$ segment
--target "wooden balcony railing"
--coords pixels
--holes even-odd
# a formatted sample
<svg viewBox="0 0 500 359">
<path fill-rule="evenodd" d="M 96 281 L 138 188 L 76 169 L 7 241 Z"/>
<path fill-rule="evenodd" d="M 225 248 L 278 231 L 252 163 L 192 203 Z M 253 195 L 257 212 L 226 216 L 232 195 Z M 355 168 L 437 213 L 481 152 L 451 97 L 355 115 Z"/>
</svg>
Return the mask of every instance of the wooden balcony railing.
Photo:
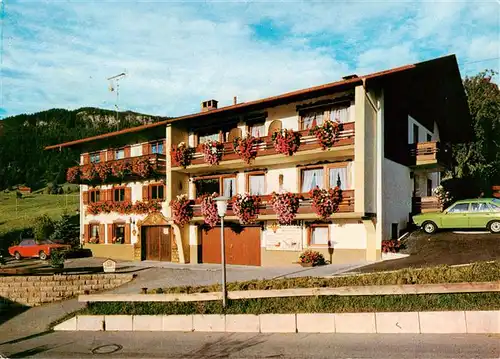
<svg viewBox="0 0 500 359">
<path fill-rule="evenodd" d="M 334 147 L 350 145 L 354 144 L 354 122 L 342 124 L 339 133 L 337 142 L 334 145 Z M 274 145 L 271 136 L 259 137 L 260 142 L 255 145 L 257 152 L 257 157 L 277 154 L 274 148 Z M 298 131 L 302 134 L 301 143 L 298 152 L 314 149 L 318 149 L 322 147 L 315 136 L 309 135 L 309 130 Z M 233 160 L 241 158 L 237 154 L 233 149 L 233 142 L 224 142 L 224 153 L 221 161 Z M 192 164 L 204 164 L 204 158 L 201 145 L 196 147 L 196 151 L 193 156 Z"/>
<path fill-rule="evenodd" d="M 445 167 L 447 167 L 450 161 L 451 157 L 451 149 L 442 145 L 440 142 L 434 141 L 429 142 L 421 142 L 414 144 L 410 144 L 410 155 L 412 159 L 412 166 L 431 166 L 435 165 Z"/>
<path fill-rule="evenodd" d="M 135 179 L 133 178 L 143 179 L 152 178 L 158 175 L 165 175 L 166 171 L 166 155 L 160 154 L 149 154 L 140 156 L 130 157 L 102 162 L 86 164 L 85 165 L 75 166 L 68 169 L 68 182 L 80 184 L 88 184 L 111 183 L 128 179 Z M 109 172 L 106 175 L 106 179 L 99 176 L 91 180 L 86 179 L 84 174 L 92 169 L 95 170 L 94 173 L 100 171 L 98 169 L 105 165 Z M 151 164 L 151 171 L 147 172 L 137 172 L 141 169 L 137 169 L 133 166 L 145 160 Z M 119 169 L 123 171 L 123 175 L 118 178 L 113 174 Z M 76 171 L 77 175 L 74 180 L 70 180 L 70 174 L 72 171 Z"/>
<path fill-rule="evenodd" d="M 343 190 L 342 193 L 342 200 L 339 206 L 338 213 L 345 213 L 354 212 L 354 190 Z M 298 214 L 312 214 L 315 212 L 312 208 L 312 202 L 308 193 L 304 193 L 302 195 L 304 199 L 300 201 L 300 205 L 298 210 Z M 271 215 L 275 214 L 270 202 L 271 195 L 263 195 L 265 196 L 260 196 L 261 200 L 260 211 L 260 215 Z M 194 201 L 193 207 L 194 217 L 202 217 L 199 198 Z M 232 208 L 231 202 L 228 202 L 227 216 L 234 216 Z"/>
<path fill-rule="evenodd" d="M 433 212 L 437 212 L 442 211 L 442 207 L 437 197 L 431 196 L 425 197 L 412 197 L 412 213 L 415 214 Z"/>
</svg>

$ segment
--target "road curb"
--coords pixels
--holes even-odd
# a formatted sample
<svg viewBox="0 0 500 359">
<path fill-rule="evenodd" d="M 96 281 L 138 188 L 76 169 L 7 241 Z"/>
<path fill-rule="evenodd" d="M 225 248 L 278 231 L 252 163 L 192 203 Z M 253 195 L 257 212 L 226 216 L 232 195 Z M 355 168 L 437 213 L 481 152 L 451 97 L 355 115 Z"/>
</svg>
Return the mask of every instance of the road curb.
<svg viewBox="0 0 500 359">
<path fill-rule="evenodd" d="M 309 333 L 313 332 L 326 333 L 372 333 L 406 333 L 425 334 L 429 333 L 456 334 L 472 333 L 495 334 L 500 333 L 500 310 L 496 311 L 455 311 L 356 313 L 265 314 L 259 315 L 248 314 L 232 315 L 161 315 L 155 316 L 147 315 L 122 315 L 90 316 L 80 315 L 54 326 L 55 331 L 145 331 L 226 332 L 293 333 Z M 132 325 L 132 323 L 145 323 L 141 325 Z M 163 324 L 160 329 L 160 317 Z M 127 323 L 127 325 L 117 325 L 120 323 Z"/>
</svg>

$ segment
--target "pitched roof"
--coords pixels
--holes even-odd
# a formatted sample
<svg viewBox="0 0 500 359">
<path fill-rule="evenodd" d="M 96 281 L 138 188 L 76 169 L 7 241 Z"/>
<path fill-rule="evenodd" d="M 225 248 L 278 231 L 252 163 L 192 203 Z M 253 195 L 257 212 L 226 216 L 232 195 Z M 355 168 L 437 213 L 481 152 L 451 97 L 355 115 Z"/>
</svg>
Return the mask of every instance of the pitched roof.
<svg viewBox="0 0 500 359">
<path fill-rule="evenodd" d="M 67 142 L 45 147 L 46 150 L 72 146 L 116 136 L 138 132 L 157 127 L 166 125 L 170 123 L 193 119 L 205 118 L 220 114 L 229 114 L 243 111 L 247 111 L 268 106 L 273 106 L 280 103 L 296 101 L 302 98 L 315 96 L 344 88 L 350 88 L 358 85 L 365 84 L 367 80 L 381 79 L 390 75 L 403 72 L 414 69 L 420 65 L 427 65 L 435 62 L 446 61 L 451 61 L 456 64 L 455 54 L 420 63 L 406 65 L 388 70 L 377 72 L 363 76 L 355 77 L 295 91 L 289 92 L 279 95 L 253 101 L 245 102 L 223 107 L 209 111 L 196 113 L 168 119 L 152 124 L 143 125 L 135 127 L 99 135 Z"/>
</svg>

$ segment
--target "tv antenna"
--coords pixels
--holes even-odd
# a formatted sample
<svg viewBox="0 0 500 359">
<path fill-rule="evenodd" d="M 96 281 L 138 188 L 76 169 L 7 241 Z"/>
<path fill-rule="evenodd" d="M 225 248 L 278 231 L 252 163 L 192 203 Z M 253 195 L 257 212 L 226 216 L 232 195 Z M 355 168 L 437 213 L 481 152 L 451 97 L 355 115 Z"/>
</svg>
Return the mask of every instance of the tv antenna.
<svg viewBox="0 0 500 359">
<path fill-rule="evenodd" d="M 116 109 L 116 119 L 117 129 L 119 129 L 119 120 L 118 113 L 119 109 L 118 105 L 119 101 L 119 81 L 125 77 L 127 73 L 123 72 L 119 74 L 111 77 L 107 79 L 110 83 L 108 88 L 110 92 L 115 92 L 116 94 L 115 111 Z"/>
</svg>

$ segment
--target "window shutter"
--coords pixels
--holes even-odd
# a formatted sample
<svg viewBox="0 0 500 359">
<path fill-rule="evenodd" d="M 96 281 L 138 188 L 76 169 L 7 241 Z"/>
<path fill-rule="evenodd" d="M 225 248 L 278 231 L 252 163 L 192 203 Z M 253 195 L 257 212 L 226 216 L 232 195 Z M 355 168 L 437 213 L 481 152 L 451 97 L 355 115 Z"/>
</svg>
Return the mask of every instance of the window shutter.
<svg viewBox="0 0 500 359">
<path fill-rule="evenodd" d="M 88 191 L 83 191 L 82 194 L 82 200 L 84 205 L 87 205 L 89 202 L 89 195 Z"/>
<path fill-rule="evenodd" d="M 150 191 L 149 190 L 150 186 L 148 185 L 144 185 L 142 188 L 142 197 L 143 201 L 145 201 L 149 200 L 150 196 L 149 198 Z"/>
<path fill-rule="evenodd" d="M 130 146 L 126 146 L 124 149 L 124 157 L 127 158 L 131 157 L 131 148 Z"/>
<path fill-rule="evenodd" d="M 112 243 L 112 238 L 114 237 L 113 232 L 113 224 L 108 224 L 107 226 L 108 232 L 107 230 L 108 242 L 111 243 Z"/>
<path fill-rule="evenodd" d="M 105 242 L 105 224 L 99 224 L 99 244 L 104 244 Z"/>
<path fill-rule="evenodd" d="M 131 189 L 130 187 L 126 187 L 125 190 L 125 201 L 131 201 Z"/>
<path fill-rule="evenodd" d="M 110 189 L 106 190 L 106 200 L 109 201 L 113 201 L 113 189 Z"/>
<path fill-rule="evenodd" d="M 163 188 L 163 198 L 161 199 L 165 200 L 166 198 L 166 189 L 167 191 L 166 186 L 164 183 Z"/>
<path fill-rule="evenodd" d="M 106 160 L 106 152 L 102 151 L 99 153 L 100 161 L 101 162 L 105 162 Z"/>
<path fill-rule="evenodd" d="M 125 226 L 125 234 L 124 243 L 126 244 L 130 244 L 131 242 L 130 223 L 126 223 Z"/>
<path fill-rule="evenodd" d="M 166 155 L 166 147 L 167 143 L 166 145 L 166 140 L 161 141 L 163 142 L 162 154 Z"/>
<path fill-rule="evenodd" d="M 90 162 L 90 157 L 88 153 L 87 154 L 83 154 L 83 165 L 89 164 Z"/>
<path fill-rule="evenodd" d="M 114 160 L 114 150 L 108 150 L 107 153 L 107 161 L 111 161 Z"/>
<path fill-rule="evenodd" d="M 84 236 L 84 243 L 88 243 L 89 239 L 90 228 L 90 224 L 89 226 L 88 224 L 83 226 L 84 234 L 83 232 Z"/>
<path fill-rule="evenodd" d="M 150 154 L 150 144 L 148 143 L 143 143 L 142 146 L 142 155 L 146 155 Z"/>
</svg>

